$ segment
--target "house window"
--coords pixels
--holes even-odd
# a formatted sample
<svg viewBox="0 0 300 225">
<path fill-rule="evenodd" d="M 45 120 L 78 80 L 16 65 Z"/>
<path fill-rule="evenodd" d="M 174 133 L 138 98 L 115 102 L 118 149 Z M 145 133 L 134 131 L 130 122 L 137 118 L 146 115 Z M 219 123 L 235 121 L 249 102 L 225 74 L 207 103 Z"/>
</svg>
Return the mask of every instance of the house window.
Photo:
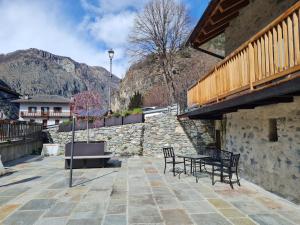
<svg viewBox="0 0 300 225">
<path fill-rule="evenodd" d="M 62 111 L 62 107 L 54 107 L 54 113 L 61 113 Z"/>
<path fill-rule="evenodd" d="M 37 107 L 28 107 L 28 112 L 31 113 L 36 113 L 37 111 Z"/>
<path fill-rule="evenodd" d="M 59 125 L 60 120 L 55 120 L 55 125 Z"/>
<path fill-rule="evenodd" d="M 275 119 L 269 119 L 269 141 L 272 142 L 277 142 L 278 140 L 278 135 L 277 124 L 277 120 Z"/>
</svg>

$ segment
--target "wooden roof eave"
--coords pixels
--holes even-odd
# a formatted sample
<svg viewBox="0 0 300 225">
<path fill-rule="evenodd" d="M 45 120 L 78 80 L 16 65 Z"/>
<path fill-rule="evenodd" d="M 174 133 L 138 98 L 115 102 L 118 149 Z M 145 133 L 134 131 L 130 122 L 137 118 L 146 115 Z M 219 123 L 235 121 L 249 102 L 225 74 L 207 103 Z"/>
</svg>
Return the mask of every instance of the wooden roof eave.
<svg viewBox="0 0 300 225">
<path fill-rule="evenodd" d="M 239 10 L 249 4 L 249 0 L 212 0 L 208 7 L 206 9 L 202 16 L 189 37 L 185 45 L 194 44 L 197 42 L 197 45 L 200 45 L 204 43 L 208 40 L 220 34 L 221 30 L 224 32 L 225 28 L 229 25 L 229 23 L 234 17 L 238 16 Z M 212 35 L 207 35 L 206 33 L 212 32 L 209 26 L 213 26 L 213 30 L 219 30 L 216 32 Z M 225 23 L 227 26 L 224 26 Z"/>
<path fill-rule="evenodd" d="M 223 60 L 216 64 L 216 66 L 212 69 L 204 76 L 199 79 L 187 89 L 189 90 L 193 87 L 198 83 L 207 77 L 217 68 L 218 68 L 233 58 L 233 56 L 237 55 L 240 51 L 246 47 L 251 43 L 258 39 L 262 36 L 271 28 L 279 24 L 280 22 L 288 17 L 291 11 L 293 11 L 299 7 L 300 7 L 300 1 L 296 3 L 293 6 L 283 13 L 273 21 L 269 24 L 254 35 L 254 36 L 244 43 L 239 47 L 223 59 Z"/>
</svg>

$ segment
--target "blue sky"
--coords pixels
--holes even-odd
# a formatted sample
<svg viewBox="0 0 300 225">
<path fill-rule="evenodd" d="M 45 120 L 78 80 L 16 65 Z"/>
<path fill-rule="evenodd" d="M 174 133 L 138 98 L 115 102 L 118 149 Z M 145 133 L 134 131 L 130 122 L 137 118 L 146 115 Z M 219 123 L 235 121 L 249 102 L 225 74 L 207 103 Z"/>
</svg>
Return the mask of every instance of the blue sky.
<svg viewBox="0 0 300 225">
<path fill-rule="evenodd" d="M 6 53 L 21 49 L 34 48 L 38 48 L 56 54 L 70 57 L 77 61 L 90 65 L 108 68 L 108 61 L 107 50 L 112 47 L 115 51 L 113 71 L 118 77 L 123 77 L 130 64 L 129 59 L 126 54 L 127 36 L 132 26 L 134 17 L 143 7 L 148 0 L 0 0 L 0 53 Z M 209 0 L 182 0 L 183 3 L 187 4 L 192 21 L 193 27 L 201 16 L 208 4 Z"/>
</svg>

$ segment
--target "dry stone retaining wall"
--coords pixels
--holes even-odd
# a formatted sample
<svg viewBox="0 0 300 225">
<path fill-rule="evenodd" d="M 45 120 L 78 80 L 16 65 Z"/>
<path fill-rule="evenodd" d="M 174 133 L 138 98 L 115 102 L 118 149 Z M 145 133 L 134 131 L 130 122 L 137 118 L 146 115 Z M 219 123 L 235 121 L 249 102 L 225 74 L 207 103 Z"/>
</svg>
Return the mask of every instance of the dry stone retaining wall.
<svg viewBox="0 0 300 225">
<path fill-rule="evenodd" d="M 202 148 L 213 143 L 214 141 L 212 129 L 212 124 L 208 122 L 186 120 L 182 121 L 178 121 L 176 116 L 167 114 L 150 117 L 145 118 L 145 123 L 131 124 L 120 126 L 107 127 L 92 129 L 90 131 L 90 141 L 98 141 L 102 140 L 107 141 L 107 151 L 111 151 L 119 155 L 139 155 L 160 156 L 162 153 L 162 146 L 173 146 L 177 154 L 182 153 L 193 153 Z M 63 151 L 65 144 L 71 141 L 71 132 L 58 132 L 55 130 L 50 130 L 50 134 L 53 141 L 55 143 L 61 144 L 61 151 Z M 87 132 L 83 130 L 81 131 L 76 131 L 75 141 L 85 141 L 87 137 Z"/>
</svg>

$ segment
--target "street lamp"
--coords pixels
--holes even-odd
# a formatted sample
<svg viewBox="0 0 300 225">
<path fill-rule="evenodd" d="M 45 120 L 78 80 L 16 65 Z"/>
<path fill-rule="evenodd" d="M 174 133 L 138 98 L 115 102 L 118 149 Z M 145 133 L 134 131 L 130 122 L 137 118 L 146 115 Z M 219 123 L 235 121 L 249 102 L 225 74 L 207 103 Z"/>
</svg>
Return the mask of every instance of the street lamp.
<svg viewBox="0 0 300 225">
<path fill-rule="evenodd" d="M 111 87 L 112 71 L 112 60 L 114 56 L 114 50 L 112 49 L 111 48 L 108 52 L 109 57 L 110 61 L 110 72 L 109 87 L 109 96 L 108 96 L 109 98 L 108 113 L 111 113 Z"/>
</svg>

